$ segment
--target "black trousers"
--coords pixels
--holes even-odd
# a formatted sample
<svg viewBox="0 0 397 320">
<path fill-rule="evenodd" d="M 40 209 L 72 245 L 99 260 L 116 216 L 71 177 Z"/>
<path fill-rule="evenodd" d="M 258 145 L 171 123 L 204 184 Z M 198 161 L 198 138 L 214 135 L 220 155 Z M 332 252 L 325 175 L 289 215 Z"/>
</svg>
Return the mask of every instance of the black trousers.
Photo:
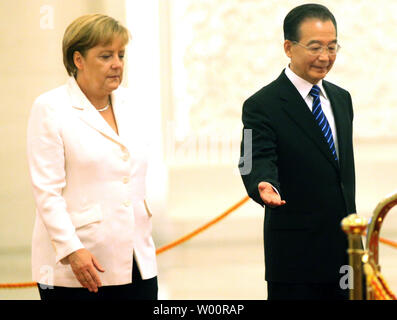
<svg viewBox="0 0 397 320">
<path fill-rule="evenodd" d="M 133 272 L 132 276 L 133 282 L 125 285 L 105 286 L 99 287 L 97 293 L 91 292 L 86 288 L 75 288 L 55 286 L 52 288 L 48 288 L 44 285 L 42 286 L 38 285 L 41 300 L 90 300 L 94 301 L 99 300 L 158 300 L 158 286 L 157 277 L 145 280 L 142 279 L 134 257 L 133 262 Z"/>
<path fill-rule="evenodd" d="M 267 282 L 268 292 L 268 300 L 349 300 L 349 289 L 341 289 L 339 283 L 327 283 L 321 284 L 299 283 L 297 284 L 293 283 Z"/>
</svg>

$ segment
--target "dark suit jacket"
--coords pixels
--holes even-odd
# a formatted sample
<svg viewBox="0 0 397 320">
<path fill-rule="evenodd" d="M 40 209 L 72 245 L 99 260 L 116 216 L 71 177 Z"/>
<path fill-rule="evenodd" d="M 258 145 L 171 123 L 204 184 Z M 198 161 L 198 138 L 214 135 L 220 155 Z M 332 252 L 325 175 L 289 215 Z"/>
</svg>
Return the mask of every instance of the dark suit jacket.
<svg viewBox="0 0 397 320">
<path fill-rule="evenodd" d="M 350 94 L 345 90 L 329 82 L 323 80 L 323 86 L 331 103 L 336 125 L 339 149 L 339 163 L 333 159 L 331 152 L 319 127 L 302 97 L 283 71 L 277 79 L 257 92 L 244 102 L 242 118 L 244 129 L 252 129 L 252 153 L 242 144 L 242 155 L 239 165 L 240 169 L 247 164 L 247 159 L 252 158 L 252 168 L 249 174 L 242 174 L 243 182 L 250 197 L 263 206 L 264 204 L 259 195 L 258 184 L 262 181 L 269 182 L 279 190 L 282 199 L 287 202 L 284 206 L 273 208 L 266 207 L 264 227 L 266 281 L 309 282 L 318 283 L 338 281 L 343 274 L 339 273 L 341 265 L 348 264 L 347 252 L 347 238 L 341 229 L 341 221 L 346 215 L 356 212 L 355 203 L 355 175 L 352 136 L 353 109 Z"/>
</svg>

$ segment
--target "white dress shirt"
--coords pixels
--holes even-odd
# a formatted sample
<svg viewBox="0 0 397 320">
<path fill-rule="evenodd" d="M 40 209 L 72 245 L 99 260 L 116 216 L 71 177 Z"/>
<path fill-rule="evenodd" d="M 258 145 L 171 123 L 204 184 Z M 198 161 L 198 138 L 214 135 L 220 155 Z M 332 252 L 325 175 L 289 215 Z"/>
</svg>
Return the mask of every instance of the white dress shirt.
<svg viewBox="0 0 397 320">
<path fill-rule="evenodd" d="M 313 84 L 303 79 L 297 75 L 287 66 L 285 70 L 285 73 L 288 78 L 296 88 L 301 95 L 304 100 L 311 111 L 312 111 L 313 97 L 309 93 L 313 86 Z M 337 134 L 334 117 L 331 106 L 330 101 L 327 96 L 322 84 L 322 79 L 316 84 L 320 89 L 320 97 L 321 107 L 327 119 L 329 124 L 332 131 L 334 143 L 338 158 L 339 158 Z"/>
</svg>

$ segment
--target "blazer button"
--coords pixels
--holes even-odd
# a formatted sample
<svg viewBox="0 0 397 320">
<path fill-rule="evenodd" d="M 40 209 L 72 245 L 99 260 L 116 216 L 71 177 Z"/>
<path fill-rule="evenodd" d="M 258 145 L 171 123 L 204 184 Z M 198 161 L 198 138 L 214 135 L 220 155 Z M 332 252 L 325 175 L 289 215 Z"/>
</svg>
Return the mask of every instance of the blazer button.
<svg viewBox="0 0 397 320">
<path fill-rule="evenodd" d="M 131 201 L 127 200 L 125 201 L 123 202 L 125 203 L 123 203 L 125 207 L 127 207 L 131 206 Z"/>
</svg>

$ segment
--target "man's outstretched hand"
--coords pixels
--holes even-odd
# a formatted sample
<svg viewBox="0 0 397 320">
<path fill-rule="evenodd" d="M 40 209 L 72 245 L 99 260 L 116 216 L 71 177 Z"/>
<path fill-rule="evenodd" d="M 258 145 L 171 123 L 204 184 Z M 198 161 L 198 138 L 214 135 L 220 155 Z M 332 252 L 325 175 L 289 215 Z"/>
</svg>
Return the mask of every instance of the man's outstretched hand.
<svg viewBox="0 0 397 320">
<path fill-rule="evenodd" d="M 286 204 L 286 201 L 282 200 L 280 196 L 275 190 L 271 184 L 266 182 L 261 182 L 258 184 L 258 188 L 260 196 L 265 204 L 266 205 L 273 208 L 276 207 Z"/>
</svg>

